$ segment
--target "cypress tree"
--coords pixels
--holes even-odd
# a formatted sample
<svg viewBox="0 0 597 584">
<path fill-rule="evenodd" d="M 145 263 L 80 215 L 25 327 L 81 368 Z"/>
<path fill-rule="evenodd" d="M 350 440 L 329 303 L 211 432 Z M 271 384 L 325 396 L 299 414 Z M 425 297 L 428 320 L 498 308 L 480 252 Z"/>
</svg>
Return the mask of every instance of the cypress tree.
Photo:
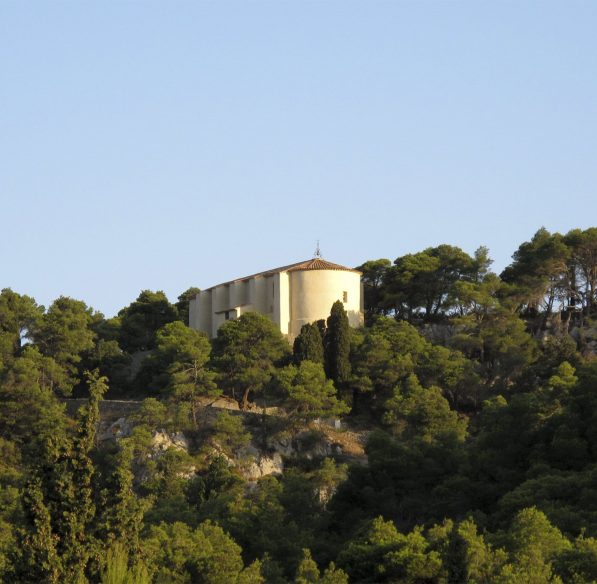
<svg viewBox="0 0 597 584">
<path fill-rule="evenodd" d="M 62 566 L 56 548 L 57 538 L 52 529 L 50 513 L 45 503 L 40 479 L 34 476 L 28 482 L 23 493 L 23 507 L 25 518 L 25 527 L 20 530 L 20 536 L 19 557 L 15 559 L 17 581 L 26 582 L 39 582 L 45 584 L 58 584 L 61 579 Z"/>
<path fill-rule="evenodd" d="M 107 482 L 107 488 L 101 493 L 101 511 L 98 523 L 98 537 L 104 542 L 110 544 L 116 543 L 123 546 L 126 553 L 135 556 L 139 551 L 139 534 L 142 526 L 144 513 L 148 507 L 148 500 L 136 498 L 133 488 L 134 475 L 131 469 L 133 461 L 133 444 L 125 440 L 121 442 L 121 447 L 115 457 L 113 468 Z"/>
<path fill-rule="evenodd" d="M 306 324 L 302 326 L 300 333 L 294 341 L 293 350 L 295 363 L 298 364 L 302 361 L 307 360 L 317 363 L 324 364 L 324 351 L 322 335 L 316 323 L 311 324 Z"/>
<path fill-rule="evenodd" d="M 23 541 L 23 556 L 22 569 L 24 581 L 37 581 L 46 583 L 63 582 L 81 583 L 87 581 L 85 576 L 89 562 L 95 551 L 96 543 L 90 533 L 95 514 L 93 485 L 94 467 L 90 455 L 95 443 L 96 429 L 99 418 L 99 404 L 102 394 L 107 390 L 106 379 L 95 372 L 87 374 L 90 394 L 89 403 L 79 410 L 79 418 L 75 436 L 70 437 L 61 432 L 44 437 L 37 465 L 30 482 L 23 496 L 23 504 L 26 518 Z"/>
<path fill-rule="evenodd" d="M 314 323 L 317 327 L 320 333 L 320 335 L 322 339 L 322 341 L 325 341 L 326 327 L 326 319 L 319 319 Z"/>
<path fill-rule="evenodd" d="M 347 315 L 342 302 L 338 300 L 332 306 L 331 313 L 327 320 L 327 326 L 324 345 L 325 349 L 325 364 L 326 374 L 337 384 L 341 384 L 349 380 L 351 371 L 351 367 L 349 359 L 350 347 L 350 329 Z"/>
</svg>

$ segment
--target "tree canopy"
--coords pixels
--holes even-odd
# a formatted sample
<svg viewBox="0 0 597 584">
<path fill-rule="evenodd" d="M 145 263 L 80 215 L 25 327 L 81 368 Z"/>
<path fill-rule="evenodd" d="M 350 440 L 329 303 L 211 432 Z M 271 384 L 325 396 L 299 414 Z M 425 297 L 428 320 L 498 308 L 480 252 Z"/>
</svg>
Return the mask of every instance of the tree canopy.
<svg viewBox="0 0 597 584">
<path fill-rule="evenodd" d="M 373 260 L 362 263 L 366 318 L 364 327 L 350 328 L 342 302 L 331 305 L 329 318 L 304 325 L 293 345 L 266 316 L 249 312 L 222 325 L 215 340 L 187 326 L 188 301 L 198 290 L 190 287 L 173 306 L 162 292 L 145 291 L 116 317 L 106 318 L 81 301 L 62 295 L 45 309 L 31 297 L 5 289 L 0 293 L 0 583 L 33 582 L 86 584 L 165 583 L 346 584 L 350 582 L 576 584 L 597 582 L 597 290 L 595 227 L 560 234 L 541 229 L 514 253 L 512 263 L 499 275 L 491 272 L 489 253 L 483 246 L 470 255 L 456 246 L 440 245 L 389 260 Z"/>
</svg>

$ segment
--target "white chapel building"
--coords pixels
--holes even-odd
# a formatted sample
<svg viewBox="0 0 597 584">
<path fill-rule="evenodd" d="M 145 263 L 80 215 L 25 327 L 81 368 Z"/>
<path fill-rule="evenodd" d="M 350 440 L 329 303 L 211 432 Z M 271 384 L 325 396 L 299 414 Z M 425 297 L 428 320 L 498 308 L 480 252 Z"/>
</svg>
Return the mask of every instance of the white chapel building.
<svg viewBox="0 0 597 584">
<path fill-rule="evenodd" d="M 333 303 L 338 300 L 343 302 L 351 326 L 356 327 L 363 325 L 363 296 L 360 271 L 329 262 L 318 256 L 312 259 L 277 268 L 217 285 L 202 291 L 189 303 L 189 323 L 192 328 L 205 332 L 212 338 L 216 336 L 219 326 L 227 320 L 234 319 L 249 311 L 259 312 L 270 318 L 292 342 L 298 335 L 303 325 L 328 317 Z"/>
</svg>

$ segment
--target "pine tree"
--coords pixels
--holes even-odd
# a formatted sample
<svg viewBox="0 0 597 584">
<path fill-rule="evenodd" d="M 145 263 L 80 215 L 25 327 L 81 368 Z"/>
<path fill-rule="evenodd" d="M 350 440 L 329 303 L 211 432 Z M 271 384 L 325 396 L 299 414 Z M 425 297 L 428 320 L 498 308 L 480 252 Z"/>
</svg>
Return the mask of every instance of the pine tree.
<svg viewBox="0 0 597 584">
<path fill-rule="evenodd" d="M 326 374 L 337 384 L 341 384 L 349 380 L 351 371 L 351 367 L 349 359 L 350 347 L 350 329 L 347 314 L 341 301 L 336 301 L 332 307 L 330 315 L 327 320 L 327 328 L 325 336 L 325 364 Z"/>
<path fill-rule="evenodd" d="M 320 580 L 320 572 L 316 562 L 313 559 L 309 549 L 303 549 L 303 558 L 298 567 L 295 579 L 295 584 L 317 584 Z"/>
</svg>

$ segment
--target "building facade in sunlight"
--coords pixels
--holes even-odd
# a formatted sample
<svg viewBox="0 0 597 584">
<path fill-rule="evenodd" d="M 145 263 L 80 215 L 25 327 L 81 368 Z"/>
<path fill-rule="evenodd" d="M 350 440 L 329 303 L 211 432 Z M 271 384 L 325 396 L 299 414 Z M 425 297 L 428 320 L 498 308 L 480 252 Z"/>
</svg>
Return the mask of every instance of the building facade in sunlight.
<svg viewBox="0 0 597 584">
<path fill-rule="evenodd" d="M 329 262 L 320 257 L 309 260 L 273 269 L 217 285 L 202 291 L 189 303 L 189 323 L 192 328 L 205 332 L 211 337 L 216 336 L 218 328 L 227 320 L 234 319 L 249 311 L 259 312 L 270 318 L 291 341 L 298 335 L 303 325 L 328 317 L 333 303 L 338 300 L 343 302 L 351 326 L 356 327 L 363 324 L 363 296 L 360 271 Z"/>
</svg>

